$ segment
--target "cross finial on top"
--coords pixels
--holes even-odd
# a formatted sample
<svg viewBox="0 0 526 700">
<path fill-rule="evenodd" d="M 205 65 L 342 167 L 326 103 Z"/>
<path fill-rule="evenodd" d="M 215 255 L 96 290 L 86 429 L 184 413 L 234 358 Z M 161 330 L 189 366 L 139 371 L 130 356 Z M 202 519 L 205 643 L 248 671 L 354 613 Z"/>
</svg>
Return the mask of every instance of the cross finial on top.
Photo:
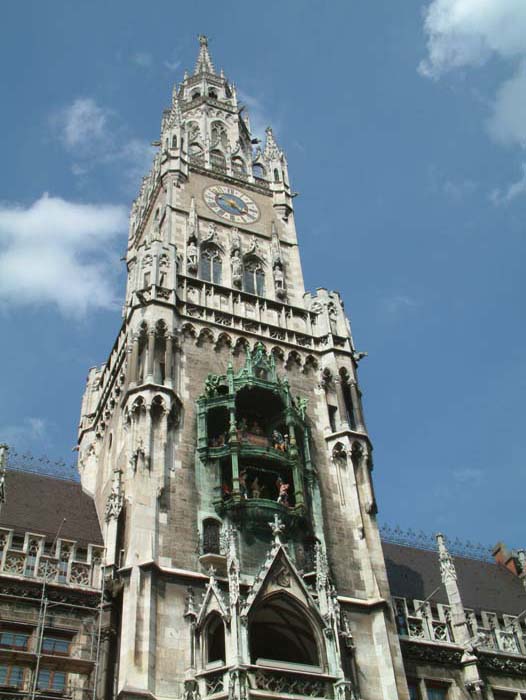
<svg viewBox="0 0 526 700">
<path fill-rule="evenodd" d="M 273 521 L 269 522 L 268 524 L 271 528 L 275 543 L 279 544 L 281 543 L 280 539 L 280 535 L 285 528 L 285 526 L 277 514 L 275 514 Z"/>
</svg>

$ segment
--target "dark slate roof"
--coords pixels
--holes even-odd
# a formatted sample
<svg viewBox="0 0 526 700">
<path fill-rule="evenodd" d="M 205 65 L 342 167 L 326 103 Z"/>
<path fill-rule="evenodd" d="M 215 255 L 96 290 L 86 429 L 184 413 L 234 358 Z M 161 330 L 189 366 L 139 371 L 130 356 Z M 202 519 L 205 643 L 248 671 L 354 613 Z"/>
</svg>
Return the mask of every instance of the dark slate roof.
<svg viewBox="0 0 526 700">
<path fill-rule="evenodd" d="M 64 518 L 66 518 L 60 531 L 60 537 L 77 541 L 82 544 L 102 544 L 102 537 L 93 499 L 83 491 L 79 482 L 59 478 L 26 471 L 6 470 L 6 503 L 0 507 L 0 527 L 10 528 L 21 534 L 29 531 L 46 535 L 50 540 L 54 539 Z"/>
<path fill-rule="evenodd" d="M 454 557 L 460 591 L 465 608 L 517 615 L 526 609 L 526 591 L 520 579 L 502 566 L 494 563 L 462 557 Z M 386 542 L 382 542 L 391 592 L 395 596 L 424 600 L 441 584 L 438 556 L 436 552 Z M 443 585 L 432 597 L 433 602 L 448 604 Z"/>
</svg>

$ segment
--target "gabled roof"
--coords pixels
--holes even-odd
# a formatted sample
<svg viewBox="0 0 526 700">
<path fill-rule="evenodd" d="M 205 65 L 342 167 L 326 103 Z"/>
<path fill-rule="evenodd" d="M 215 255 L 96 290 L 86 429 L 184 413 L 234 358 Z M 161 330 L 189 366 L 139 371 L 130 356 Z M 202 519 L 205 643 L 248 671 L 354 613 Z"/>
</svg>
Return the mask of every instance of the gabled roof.
<svg viewBox="0 0 526 700">
<path fill-rule="evenodd" d="M 526 609 L 526 591 L 520 579 L 504 567 L 495 563 L 462 557 L 454 557 L 457 578 L 464 607 L 474 609 L 517 615 Z M 424 600 L 442 583 L 437 552 L 386 542 L 382 542 L 391 594 L 395 596 Z M 439 589 L 432 597 L 433 602 L 448 604 L 444 586 Z"/>
<path fill-rule="evenodd" d="M 60 537 L 77 541 L 82 544 L 103 544 L 100 527 L 93 499 L 83 491 L 79 482 L 31 472 L 7 469 L 6 474 L 6 503 L 0 507 L 0 527 L 12 529 L 21 534 L 29 531 L 46 535 L 50 540 L 54 539 L 60 527 Z M 66 521 L 62 524 L 64 517 Z"/>
</svg>

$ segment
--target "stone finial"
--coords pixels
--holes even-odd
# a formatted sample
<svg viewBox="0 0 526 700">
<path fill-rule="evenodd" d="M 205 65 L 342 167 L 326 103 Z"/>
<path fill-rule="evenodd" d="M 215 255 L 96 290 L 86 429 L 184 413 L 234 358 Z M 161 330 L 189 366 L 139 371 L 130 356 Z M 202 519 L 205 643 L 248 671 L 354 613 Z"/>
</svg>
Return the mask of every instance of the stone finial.
<svg viewBox="0 0 526 700">
<path fill-rule="evenodd" d="M 274 545 L 280 545 L 281 543 L 280 535 L 285 530 L 285 526 L 277 514 L 275 514 L 273 521 L 269 522 L 268 524 L 271 529 L 272 533 L 274 537 Z"/>
<path fill-rule="evenodd" d="M 274 138 L 272 129 L 269 125 L 265 130 L 266 136 L 266 140 L 263 155 L 266 160 L 278 160 L 280 157 L 280 151 L 278 146 Z"/>
<path fill-rule="evenodd" d="M 443 534 L 437 532 L 436 539 L 438 548 L 440 568 L 442 579 L 444 582 L 449 579 L 457 580 L 457 576 L 455 566 L 452 558 L 445 544 L 445 538 Z"/>
<path fill-rule="evenodd" d="M 0 470 L 4 470 L 7 466 L 7 459 L 8 451 L 9 449 L 7 444 L 3 443 L 1 444 L 0 445 Z"/>
<path fill-rule="evenodd" d="M 194 72 L 194 75 L 205 72 L 208 73 L 215 74 L 215 70 L 208 49 L 208 38 L 204 35 L 199 35 L 199 40 L 200 48 Z"/>
</svg>

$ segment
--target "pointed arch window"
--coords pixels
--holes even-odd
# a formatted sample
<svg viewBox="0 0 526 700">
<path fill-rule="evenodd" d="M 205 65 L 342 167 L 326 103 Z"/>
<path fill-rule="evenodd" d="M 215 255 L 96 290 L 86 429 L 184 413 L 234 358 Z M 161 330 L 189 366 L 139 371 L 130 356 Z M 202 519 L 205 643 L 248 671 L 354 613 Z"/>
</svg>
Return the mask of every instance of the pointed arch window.
<svg viewBox="0 0 526 700">
<path fill-rule="evenodd" d="M 271 660 L 275 662 L 293 663 L 317 667 L 321 666 L 318 640 L 306 610 L 289 596 L 284 594 L 278 594 L 272 596 L 261 604 L 251 615 L 249 621 L 249 644 L 252 663 L 258 663 L 259 659 Z"/>
<path fill-rule="evenodd" d="M 253 173 L 254 177 L 258 178 L 263 179 L 266 177 L 266 172 L 264 166 L 259 163 L 257 163 L 253 165 Z"/>
<path fill-rule="evenodd" d="M 265 275 L 262 263 L 257 259 L 253 259 L 246 262 L 244 269 L 244 290 L 252 294 L 255 294 L 259 296 L 264 296 L 265 292 Z"/>
<path fill-rule="evenodd" d="M 226 655 L 225 651 L 225 630 L 223 621 L 221 617 L 218 613 L 214 612 L 210 616 L 207 622 L 205 631 L 206 649 L 205 656 L 206 664 L 224 664 Z"/>
<path fill-rule="evenodd" d="M 227 129 L 225 125 L 220 121 L 216 121 L 212 123 L 211 129 L 211 133 L 212 147 L 218 146 L 224 150 L 228 147 L 228 138 Z"/>
<path fill-rule="evenodd" d="M 177 148 L 177 136 L 175 135 L 172 136 L 172 141 L 171 146 L 173 149 Z"/>
<path fill-rule="evenodd" d="M 200 259 L 200 275 L 201 279 L 217 284 L 221 284 L 222 276 L 222 262 L 220 254 L 216 247 L 208 246 L 206 248 L 202 249 Z"/>
<path fill-rule="evenodd" d="M 280 177 L 278 169 L 274 169 L 274 182 L 280 182 Z"/>
<path fill-rule="evenodd" d="M 212 88 L 210 88 L 208 94 L 209 97 L 216 100 L 218 99 L 218 94 L 216 90 Z"/>
</svg>

